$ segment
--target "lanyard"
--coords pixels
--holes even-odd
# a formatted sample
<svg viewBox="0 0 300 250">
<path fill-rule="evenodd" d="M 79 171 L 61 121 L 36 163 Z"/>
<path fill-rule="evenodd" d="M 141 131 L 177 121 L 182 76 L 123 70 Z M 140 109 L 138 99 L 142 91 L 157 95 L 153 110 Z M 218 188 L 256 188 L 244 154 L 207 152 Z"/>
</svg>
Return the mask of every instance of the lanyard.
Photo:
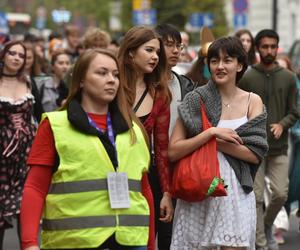
<svg viewBox="0 0 300 250">
<path fill-rule="evenodd" d="M 115 155 L 117 163 L 117 167 L 118 166 L 118 162 L 116 146 L 115 141 L 113 129 L 112 124 L 110 112 L 108 112 L 107 115 L 107 132 L 109 139 L 115 150 Z M 91 126 L 92 126 L 100 132 L 104 134 L 105 134 L 105 131 L 97 126 L 97 124 L 90 118 L 88 114 L 87 113 L 88 120 Z"/>
</svg>

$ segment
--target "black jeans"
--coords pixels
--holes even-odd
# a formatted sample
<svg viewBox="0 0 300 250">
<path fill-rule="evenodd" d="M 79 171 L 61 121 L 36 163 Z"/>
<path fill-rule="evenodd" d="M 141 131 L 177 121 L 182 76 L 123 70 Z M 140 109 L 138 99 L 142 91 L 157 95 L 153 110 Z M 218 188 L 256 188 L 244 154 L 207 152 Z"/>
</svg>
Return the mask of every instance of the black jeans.
<svg viewBox="0 0 300 250">
<path fill-rule="evenodd" d="M 160 214 L 160 202 L 162 198 L 163 195 L 161 190 L 159 178 L 158 173 L 156 166 L 152 165 L 150 168 L 149 175 L 148 175 L 151 188 L 153 194 L 155 211 L 155 233 L 157 237 L 158 249 L 161 250 L 169 250 L 170 248 L 171 241 L 172 235 L 172 225 L 173 221 L 169 222 L 170 223 L 162 222 L 159 220 Z M 175 201 L 173 201 L 173 205 L 175 209 Z"/>
</svg>

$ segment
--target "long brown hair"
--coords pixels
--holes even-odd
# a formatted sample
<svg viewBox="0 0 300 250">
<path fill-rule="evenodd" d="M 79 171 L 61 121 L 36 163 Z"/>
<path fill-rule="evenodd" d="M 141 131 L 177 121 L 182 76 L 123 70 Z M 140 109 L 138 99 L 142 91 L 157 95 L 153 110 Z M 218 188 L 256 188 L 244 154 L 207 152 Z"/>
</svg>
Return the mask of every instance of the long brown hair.
<svg viewBox="0 0 300 250">
<path fill-rule="evenodd" d="M 62 105 L 61 110 L 66 109 L 72 100 L 76 99 L 81 103 L 81 84 L 84 80 L 91 63 L 95 58 L 99 54 L 105 55 L 113 59 L 116 64 L 119 70 L 119 65 L 117 60 L 113 53 L 108 50 L 97 48 L 99 49 L 89 49 L 84 52 L 83 53 L 76 62 L 72 73 L 72 77 L 71 84 L 68 97 L 67 96 L 66 102 Z M 147 143 L 148 143 L 148 138 L 146 133 L 144 130 L 142 125 L 138 119 L 133 112 L 126 99 L 125 94 L 123 83 L 120 81 L 119 87 L 115 99 L 117 105 L 127 124 L 130 129 L 132 143 L 134 143 L 136 137 L 132 128 L 132 121 L 134 121 L 141 129 Z"/>
<path fill-rule="evenodd" d="M 255 52 L 255 44 L 253 36 L 251 32 L 247 29 L 239 29 L 235 34 L 236 37 L 240 39 L 242 35 L 247 34 L 249 35 L 251 42 L 251 44 L 249 52 L 247 53 L 248 55 L 248 63 L 249 65 L 253 65 L 253 64 L 257 63 Z"/>
<path fill-rule="evenodd" d="M 140 46 L 149 41 L 153 39 L 158 39 L 160 46 L 160 50 L 158 54 L 159 59 L 158 64 L 152 72 L 144 75 L 144 80 L 153 98 L 155 94 L 155 89 L 167 102 L 171 102 L 171 95 L 170 91 L 168 87 L 167 70 L 167 62 L 163 44 L 162 40 L 158 34 L 152 28 L 141 26 L 135 26 L 128 31 L 125 35 L 120 47 L 118 55 L 118 59 L 120 67 L 120 79 L 123 85 L 124 83 L 124 88 L 128 102 L 132 107 L 135 101 L 136 93 L 136 84 L 138 76 L 134 67 L 134 63 L 130 57 L 130 53 L 136 51 Z"/>
<path fill-rule="evenodd" d="M 6 55 L 10 48 L 16 45 L 20 45 L 24 50 L 24 57 L 25 57 L 22 65 L 18 71 L 16 76 L 18 80 L 25 82 L 26 82 L 25 70 L 26 60 L 26 49 L 24 45 L 21 41 L 15 40 L 16 41 L 11 41 L 5 44 L 4 47 L 0 53 L 0 78 L 1 78 L 3 74 L 4 64 L 4 59 Z"/>
</svg>

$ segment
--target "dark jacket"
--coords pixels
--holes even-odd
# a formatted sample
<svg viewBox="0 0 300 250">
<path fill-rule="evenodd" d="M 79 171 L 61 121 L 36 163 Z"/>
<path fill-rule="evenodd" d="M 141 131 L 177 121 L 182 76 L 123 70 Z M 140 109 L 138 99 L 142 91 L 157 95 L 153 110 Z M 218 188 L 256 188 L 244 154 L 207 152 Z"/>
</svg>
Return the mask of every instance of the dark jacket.
<svg viewBox="0 0 300 250">
<path fill-rule="evenodd" d="M 190 79 L 187 77 L 183 75 L 180 75 L 173 71 L 171 72 L 176 76 L 179 81 L 181 89 L 181 101 L 182 101 L 186 94 L 194 89 L 195 86 L 191 79 Z"/>
<path fill-rule="evenodd" d="M 296 79 L 294 74 L 277 65 L 271 71 L 266 71 L 261 64 L 257 64 L 247 71 L 241 80 L 238 86 L 247 91 L 254 92 L 260 96 L 267 109 L 268 116 L 267 123 L 268 142 L 270 147 L 269 151 L 269 155 L 274 155 L 287 154 L 288 142 L 288 129 L 296 122 L 299 117 L 299 113 L 297 107 L 297 94 Z M 280 138 L 276 140 L 270 130 L 270 124 L 274 123 L 279 123 L 283 126 L 284 130 Z"/>
<path fill-rule="evenodd" d="M 42 105 L 40 95 L 39 97 L 39 92 L 35 81 L 34 78 L 30 77 L 30 84 L 32 95 L 33 95 L 35 99 L 34 108 L 33 113 L 34 111 L 34 116 L 37 122 L 39 123 L 41 120 L 42 113 L 44 112 Z"/>
</svg>

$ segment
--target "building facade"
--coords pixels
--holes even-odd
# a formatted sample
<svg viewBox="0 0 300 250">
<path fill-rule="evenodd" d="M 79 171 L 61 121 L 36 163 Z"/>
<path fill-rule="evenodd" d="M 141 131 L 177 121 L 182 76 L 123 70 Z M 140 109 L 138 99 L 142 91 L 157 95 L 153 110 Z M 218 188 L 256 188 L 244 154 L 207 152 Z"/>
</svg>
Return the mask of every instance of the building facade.
<svg viewBox="0 0 300 250">
<path fill-rule="evenodd" d="M 254 36 L 262 29 L 267 28 L 273 28 L 274 3 L 276 0 L 245 0 L 240 2 L 247 2 L 248 7 L 245 12 L 244 9 L 241 13 L 234 4 L 238 1 L 230 0 L 225 0 L 226 12 L 227 19 L 228 25 L 230 29 L 230 33 L 233 34 L 237 30 L 241 28 L 246 28 L 250 30 Z M 300 8 L 300 0 L 277 0 L 277 5 L 276 17 L 277 23 L 277 31 L 280 37 L 280 47 L 282 52 L 288 52 L 293 43 L 296 39 L 300 39 L 300 16 L 299 12 Z"/>
</svg>

